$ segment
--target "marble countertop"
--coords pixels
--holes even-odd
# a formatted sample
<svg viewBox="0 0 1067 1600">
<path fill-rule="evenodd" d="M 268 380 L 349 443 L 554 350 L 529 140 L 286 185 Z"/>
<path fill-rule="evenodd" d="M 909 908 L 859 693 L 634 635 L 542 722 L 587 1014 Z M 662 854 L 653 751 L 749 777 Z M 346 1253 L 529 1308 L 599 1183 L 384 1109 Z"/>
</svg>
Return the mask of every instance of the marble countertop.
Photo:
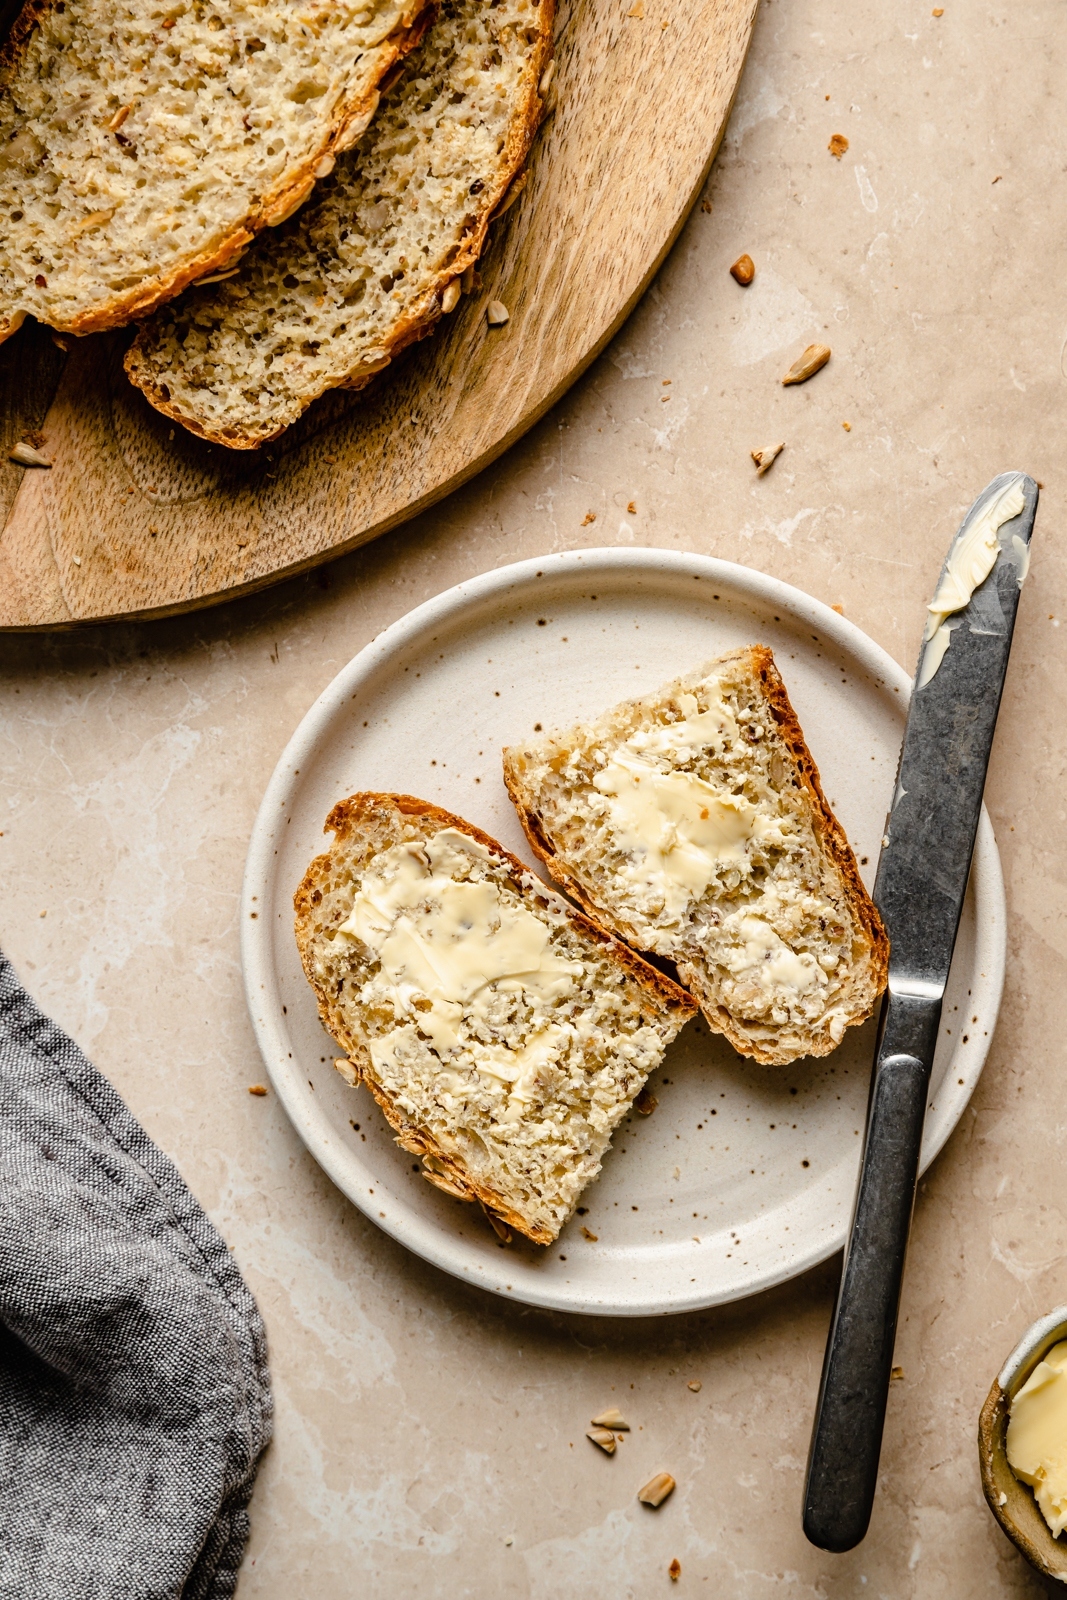
<svg viewBox="0 0 1067 1600">
<path fill-rule="evenodd" d="M 224 609 L 147 625 L 0 639 L 0 939 L 38 1000 L 75 1034 L 182 1171 L 231 1244 L 267 1318 L 278 1427 L 259 1479 L 240 1600 L 418 1595 L 424 1600 L 622 1600 L 685 1591 L 730 1600 L 1034 1596 L 1043 1591 L 985 1510 L 975 1448 L 978 1408 L 1003 1358 L 1032 1319 L 1067 1298 L 1067 1204 L 1061 1196 L 1067 1116 L 1061 1000 L 1067 975 L 1067 725 L 1063 717 L 1067 564 L 1061 544 L 1067 313 L 1064 288 L 1067 36 L 1061 0 L 945 0 L 945 4 L 764 0 L 735 111 L 705 194 L 649 294 L 609 349 L 547 418 L 494 467 L 434 511 L 327 569 Z M 933 579 L 962 511 L 994 473 L 1027 469 L 1045 485 L 987 793 L 1005 870 L 1009 910 L 1008 979 L 999 1027 L 977 1094 L 918 1197 L 876 1510 L 868 1539 L 844 1557 L 809 1548 L 799 1527 L 800 1488 L 837 1263 L 744 1304 L 674 1319 L 622 1323 L 528 1311 L 470 1290 L 404 1253 L 342 1198 L 305 1153 L 275 1099 L 246 1092 L 264 1074 L 244 1006 L 238 952 L 237 900 L 247 840 L 260 795 L 290 731 L 335 672 L 386 624 L 458 580 L 523 557 L 600 543 L 700 551 L 762 569 L 838 606 L 911 670 Z M 636 1429 L 609 1461 L 581 1437 L 590 1415 L 611 1403 L 624 1407 Z M 811 340 L 832 345 L 832 363 L 806 387 L 782 389 L 778 377 Z M 636 1504 L 635 1489 L 666 1467 L 679 1489 L 657 1514 Z M 739 289 L 726 269 L 745 250 L 758 265 L 753 287 Z M 749 451 L 782 439 L 786 450 L 759 480 Z M 850 141 L 840 161 L 826 151 L 835 131 Z"/>
</svg>

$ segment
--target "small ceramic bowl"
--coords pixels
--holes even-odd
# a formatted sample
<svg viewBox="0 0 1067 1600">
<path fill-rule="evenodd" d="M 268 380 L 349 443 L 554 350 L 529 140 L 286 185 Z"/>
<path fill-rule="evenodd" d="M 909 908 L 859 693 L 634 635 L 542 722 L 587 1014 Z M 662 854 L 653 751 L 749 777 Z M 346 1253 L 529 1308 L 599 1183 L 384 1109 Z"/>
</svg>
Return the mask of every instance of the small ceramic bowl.
<svg viewBox="0 0 1067 1600">
<path fill-rule="evenodd" d="M 988 1503 L 1000 1526 L 1028 1561 L 1044 1574 L 1067 1585 L 1067 1540 L 1054 1538 L 1029 1487 L 1016 1478 L 1007 1460 L 1005 1441 L 1011 1401 L 1049 1349 L 1067 1337 L 1067 1306 L 1062 1306 L 1033 1324 L 1007 1359 L 987 1397 L 979 1418 L 979 1449 L 982 1486 Z"/>
</svg>

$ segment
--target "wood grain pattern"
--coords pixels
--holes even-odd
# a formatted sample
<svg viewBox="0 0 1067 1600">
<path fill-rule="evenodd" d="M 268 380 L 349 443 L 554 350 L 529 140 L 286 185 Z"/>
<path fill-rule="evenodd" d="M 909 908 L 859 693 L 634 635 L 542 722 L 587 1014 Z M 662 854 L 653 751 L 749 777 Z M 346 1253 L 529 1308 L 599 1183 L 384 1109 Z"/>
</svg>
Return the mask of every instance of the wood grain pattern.
<svg viewBox="0 0 1067 1600">
<path fill-rule="evenodd" d="M 121 372 L 128 331 L 76 341 L 57 375 L 57 352 L 47 331 L 28 326 L 0 352 L 0 419 L 4 445 L 35 427 L 44 432 L 52 470 L 0 468 L 10 510 L 0 538 L 0 629 L 55 629 L 108 618 L 165 615 L 221 601 L 300 571 L 366 542 L 433 503 L 484 467 L 535 422 L 598 354 L 637 302 L 672 244 L 707 174 L 727 119 L 747 51 L 758 0 L 576 0 L 562 7 L 557 42 L 558 108 L 539 134 L 524 195 L 492 229 L 480 290 L 363 395 L 328 394 L 280 440 L 258 452 L 236 453 L 199 441 L 153 411 Z M 503 328 L 488 328 L 484 308 L 491 297 L 505 301 L 512 318 Z M 12 501 L 5 477 L 24 473 Z"/>
</svg>

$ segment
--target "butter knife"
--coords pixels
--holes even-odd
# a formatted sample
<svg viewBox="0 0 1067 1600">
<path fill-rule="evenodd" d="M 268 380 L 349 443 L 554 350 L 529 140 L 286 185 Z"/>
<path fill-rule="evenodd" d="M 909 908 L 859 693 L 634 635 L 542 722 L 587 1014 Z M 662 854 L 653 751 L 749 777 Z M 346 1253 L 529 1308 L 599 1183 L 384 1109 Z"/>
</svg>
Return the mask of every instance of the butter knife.
<svg viewBox="0 0 1067 1600">
<path fill-rule="evenodd" d="M 889 975 L 874 1063 L 858 1188 L 826 1352 L 807 1469 L 803 1513 L 804 1533 L 813 1544 L 836 1553 L 853 1548 L 867 1533 L 874 1499 L 903 1273 L 933 1060 L 945 990 L 968 879 L 990 750 L 999 708 L 1038 499 L 1038 485 L 1023 473 L 1006 473 L 993 480 L 973 504 L 951 545 L 928 615 L 873 894 L 890 938 Z"/>
</svg>

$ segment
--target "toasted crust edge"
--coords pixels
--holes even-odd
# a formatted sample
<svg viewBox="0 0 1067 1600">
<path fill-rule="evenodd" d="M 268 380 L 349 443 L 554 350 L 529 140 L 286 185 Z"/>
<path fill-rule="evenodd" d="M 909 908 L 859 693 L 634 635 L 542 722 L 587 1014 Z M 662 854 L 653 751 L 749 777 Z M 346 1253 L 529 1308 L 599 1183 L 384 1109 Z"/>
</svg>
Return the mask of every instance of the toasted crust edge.
<svg viewBox="0 0 1067 1600">
<path fill-rule="evenodd" d="M 716 658 L 721 662 L 748 657 L 754 675 L 758 676 L 780 732 L 793 759 L 810 801 L 816 833 L 841 873 L 849 901 L 868 936 L 875 996 L 870 1007 L 849 1020 L 847 1027 L 860 1025 L 870 1017 L 888 979 L 889 943 L 880 916 L 863 883 L 853 851 L 824 794 L 819 774 L 769 647 L 754 644 Z M 591 920 L 601 919 L 610 927 L 611 915 L 591 901 L 580 881 L 557 854 L 540 824 L 538 814 L 526 798 L 524 785 L 514 770 L 510 746 L 503 750 L 503 779 L 530 846 L 557 882 L 580 904 Z M 800 1057 L 764 1046 L 737 1027 L 726 1008 L 711 1009 L 699 1006 L 711 1028 L 724 1035 L 738 1052 L 765 1065 L 787 1065 Z M 803 1054 L 819 1057 L 830 1053 L 838 1046 L 825 1040 Z M 679 963 L 679 972 L 684 982 L 687 965 Z"/>
<path fill-rule="evenodd" d="M 360 1080 L 368 1087 L 397 1136 L 397 1144 L 412 1153 L 432 1156 L 464 1198 L 480 1201 L 484 1208 L 538 1244 L 550 1244 L 558 1235 L 532 1227 L 495 1191 L 476 1182 L 461 1164 L 442 1149 L 428 1131 L 409 1120 L 386 1091 L 373 1077 L 370 1055 L 362 1041 L 348 1031 L 339 1012 L 314 979 L 310 961 L 312 894 L 328 869 L 332 850 L 314 857 L 294 895 L 296 941 L 304 972 L 315 995 L 321 1023 L 346 1053 Z M 447 826 L 460 831 L 507 862 L 521 885 L 555 895 L 553 888 L 533 878 L 530 868 L 492 837 L 464 819 L 432 803 L 410 795 L 363 790 L 335 804 L 325 821 L 324 832 L 335 834 L 334 851 L 360 829 L 363 820 L 378 807 L 392 806 L 404 817 L 425 821 L 429 834 Z M 590 917 L 567 905 L 569 921 L 599 943 L 610 946 L 616 958 L 658 1003 L 683 1011 L 686 1020 L 699 1009 L 691 994 L 656 969 Z"/>
<path fill-rule="evenodd" d="M 442 316 L 442 297 L 447 286 L 481 258 L 489 226 L 526 162 L 535 136 L 547 112 L 538 87 L 553 53 L 553 25 L 556 0 L 543 0 L 539 11 L 542 19 L 535 70 L 522 119 L 517 124 L 504 159 L 502 179 L 484 191 L 485 200 L 475 224 L 453 261 L 440 273 L 407 316 L 398 322 L 391 338 L 384 342 L 388 357 L 370 369 L 357 367 L 336 382 L 328 384 L 304 401 L 300 415 L 332 388 L 362 390 L 409 345 L 433 334 Z M 144 339 L 140 331 L 124 357 L 125 372 L 154 408 L 199 437 L 235 450 L 254 450 L 278 438 L 299 419 L 253 433 L 236 427 L 207 428 L 187 415 L 164 394 L 161 386 L 140 363 Z M 205 275 L 212 262 L 198 270 L 197 276 Z"/>
<path fill-rule="evenodd" d="M 221 268 L 265 228 L 281 224 L 310 194 L 315 182 L 315 168 L 327 157 L 347 149 L 369 124 L 378 104 L 380 83 L 408 53 L 420 43 L 436 14 L 437 0 L 418 0 L 417 9 L 404 15 L 398 28 L 382 42 L 395 47 L 384 61 L 375 85 L 357 100 L 344 102 L 316 151 L 288 173 L 234 228 L 224 242 L 134 289 L 109 298 L 100 305 L 69 320 L 47 323 L 59 331 L 81 336 L 125 325 L 146 317 L 208 273 Z M 52 10 L 56 0 L 27 0 L 0 52 L 0 74 L 14 68 L 41 18 Z M 0 344 L 16 332 L 30 312 L 19 309 L 0 323 Z"/>
</svg>

